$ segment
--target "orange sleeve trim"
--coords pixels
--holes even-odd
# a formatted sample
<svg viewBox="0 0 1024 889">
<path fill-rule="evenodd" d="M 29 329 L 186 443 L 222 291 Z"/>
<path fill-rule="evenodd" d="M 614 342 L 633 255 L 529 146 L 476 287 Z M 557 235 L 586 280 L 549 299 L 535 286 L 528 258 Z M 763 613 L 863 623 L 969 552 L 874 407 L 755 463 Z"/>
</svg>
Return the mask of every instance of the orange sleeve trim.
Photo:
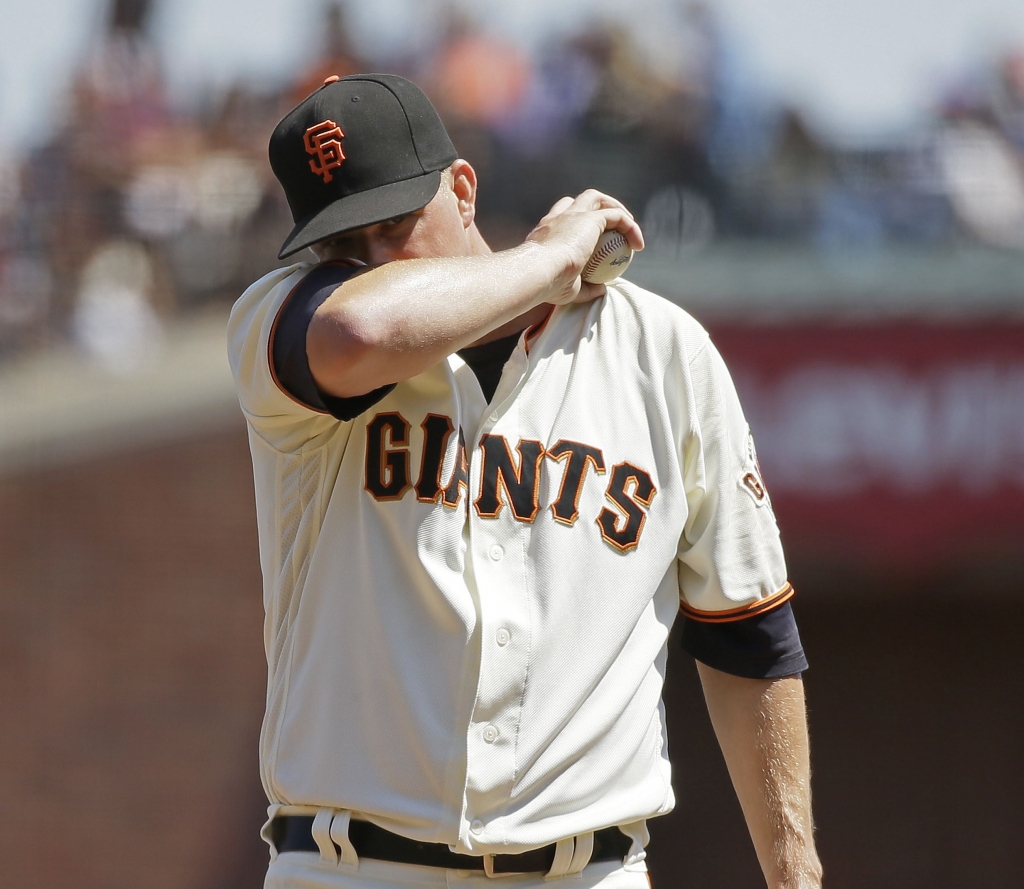
<svg viewBox="0 0 1024 889">
<path fill-rule="evenodd" d="M 795 590 L 788 581 L 779 591 L 767 597 L 749 605 L 723 611 L 705 611 L 694 608 L 681 602 L 680 607 L 681 613 L 694 620 L 706 623 L 724 623 L 737 621 L 763 614 L 780 606 L 791 599 L 795 594 Z"/>
<path fill-rule="evenodd" d="M 329 417 L 329 413 L 309 405 L 292 395 L 282 384 L 277 375 L 273 359 L 274 344 L 279 322 L 284 311 L 295 295 L 298 289 L 309 274 L 316 268 L 333 265 L 347 267 L 361 264 L 350 260 L 331 260 L 309 269 L 303 277 L 297 282 L 278 308 L 268 339 L 267 356 L 267 362 L 271 377 L 276 387 L 293 402 L 311 411 Z"/>
</svg>

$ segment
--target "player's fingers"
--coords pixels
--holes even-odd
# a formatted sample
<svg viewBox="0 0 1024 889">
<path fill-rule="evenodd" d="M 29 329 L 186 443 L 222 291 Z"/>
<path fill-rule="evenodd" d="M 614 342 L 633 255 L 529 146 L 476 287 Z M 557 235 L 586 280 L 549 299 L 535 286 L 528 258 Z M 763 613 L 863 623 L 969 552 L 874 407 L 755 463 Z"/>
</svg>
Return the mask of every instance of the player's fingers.
<svg viewBox="0 0 1024 889">
<path fill-rule="evenodd" d="M 591 301 L 605 295 L 607 291 L 605 284 L 595 284 L 581 281 L 580 289 L 573 300 L 574 303 L 583 303 Z"/>
<path fill-rule="evenodd" d="M 611 208 L 598 211 L 604 220 L 604 230 L 614 229 L 622 233 L 632 249 L 638 251 L 644 249 L 644 238 L 639 225 L 628 211 L 623 208 Z"/>
<path fill-rule="evenodd" d="M 546 221 L 565 212 L 570 207 L 573 205 L 575 199 L 570 196 L 564 196 L 555 203 L 541 221 Z"/>
<path fill-rule="evenodd" d="M 627 207 L 620 201 L 613 197 L 595 189 L 588 189 L 577 196 L 574 200 L 574 209 L 585 211 L 612 209 L 619 209 L 632 216 Z"/>
</svg>

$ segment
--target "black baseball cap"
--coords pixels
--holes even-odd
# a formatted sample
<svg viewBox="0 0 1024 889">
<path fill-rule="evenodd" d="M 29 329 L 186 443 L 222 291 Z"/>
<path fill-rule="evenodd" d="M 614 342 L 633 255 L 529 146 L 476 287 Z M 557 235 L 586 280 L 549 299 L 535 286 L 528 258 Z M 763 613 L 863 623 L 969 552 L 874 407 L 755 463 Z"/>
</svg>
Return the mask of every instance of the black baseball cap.
<svg viewBox="0 0 1024 889">
<path fill-rule="evenodd" d="M 282 259 L 310 245 L 343 232 L 387 220 L 423 208 L 437 192 L 443 171 L 459 156 L 432 104 L 416 85 L 399 76 L 387 74 L 360 74 L 342 78 L 332 77 L 284 117 L 271 136 L 269 148 L 270 163 L 285 192 L 295 225 L 278 254 Z"/>
</svg>

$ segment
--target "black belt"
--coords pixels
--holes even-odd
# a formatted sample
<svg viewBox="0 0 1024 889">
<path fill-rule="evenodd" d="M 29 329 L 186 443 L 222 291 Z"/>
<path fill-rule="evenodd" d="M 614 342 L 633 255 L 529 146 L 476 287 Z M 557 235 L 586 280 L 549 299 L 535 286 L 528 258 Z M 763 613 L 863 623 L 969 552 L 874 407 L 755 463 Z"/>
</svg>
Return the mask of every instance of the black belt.
<svg viewBox="0 0 1024 889">
<path fill-rule="evenodd" d="M 352 819 L 349 824 L 348 836 L 358 856 L 372 859 L 442 868 L 489 871 L 484 859 L 489 858 L 490 872 L 498 874 L 549 872 L 557 849 L 555 844 L 516 854 L 498 854 L 482 857 L 455 853 L 445 844 L 419 842 L 385 830 L 370 822 Z M 278 852 L 299 851 L 320 851 L 312 835 L 313 816 L 292 815 L 275 817 L 271 826 L 271 837 Z M 603 861 L 626 858 L 633 841 L 615 826 L 594 832 L 594 846 L 590 861 Z"/>
</svg>

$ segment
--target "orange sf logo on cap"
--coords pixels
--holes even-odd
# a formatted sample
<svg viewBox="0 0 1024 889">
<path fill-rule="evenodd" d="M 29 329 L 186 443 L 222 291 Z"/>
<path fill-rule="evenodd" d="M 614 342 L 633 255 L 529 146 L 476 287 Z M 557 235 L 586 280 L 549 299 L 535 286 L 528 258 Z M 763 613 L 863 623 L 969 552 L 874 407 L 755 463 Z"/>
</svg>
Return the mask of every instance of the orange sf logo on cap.
<svg viewBox="0 0 1024 889">
<path fill-rule="evenodd" d="M 325 184 L 333 180 L 330 170 L 340 166 L 345 159 L 341 143 L 344 134 L 338 124 L 328 119 L 309 128 L 304 135 L 304 143 L 306 152 L 314 157 L 308 162 L 312 172 L 322 177 Z"/>
</svg>

